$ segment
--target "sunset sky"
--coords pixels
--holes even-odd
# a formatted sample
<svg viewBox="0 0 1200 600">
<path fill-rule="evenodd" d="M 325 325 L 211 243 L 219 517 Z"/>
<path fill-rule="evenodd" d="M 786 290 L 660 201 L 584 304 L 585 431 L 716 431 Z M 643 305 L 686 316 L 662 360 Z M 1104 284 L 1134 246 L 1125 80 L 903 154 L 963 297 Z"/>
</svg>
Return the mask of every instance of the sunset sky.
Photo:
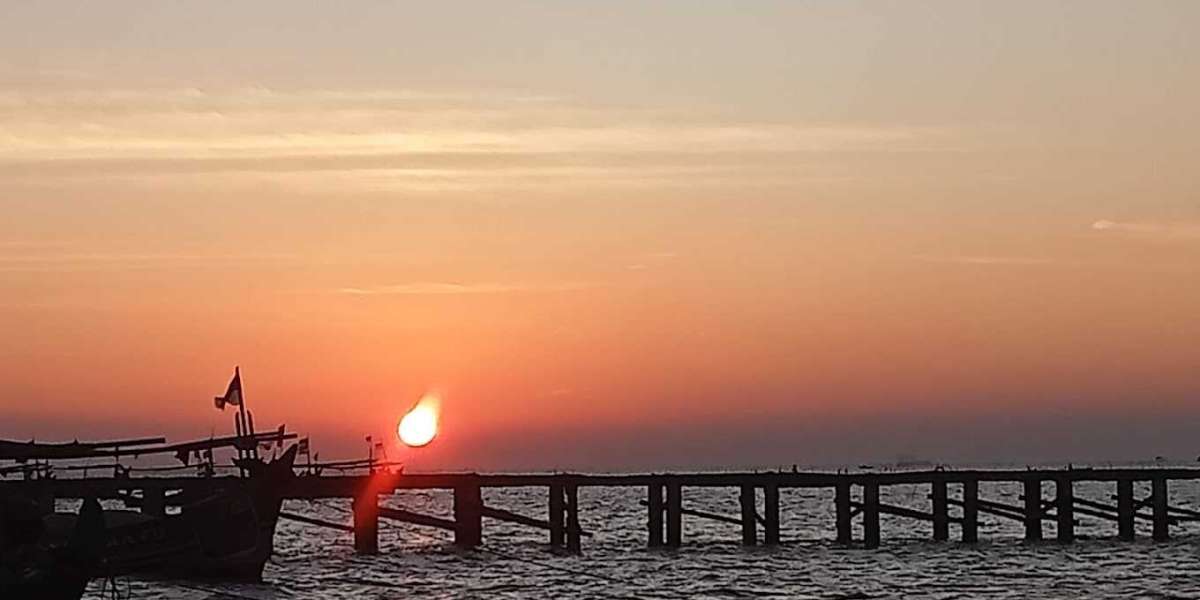
<svg viewBox="0 0 1200 600">
<path fill-rule="evenodd" d="M 211 405 L 239 364 L 260 428 L 285 421 L 330 457 L 363 454 L 363 435 L 392 436 L 400 415 L 427 391 L 443 397 L 441 436 L 427 448 L 391 451 L 418 469 L 615 469 L 853 463 L 909 456 L 952 461 L 1194 459 L 1200 450 L 1200 2 L 1175 2 L 562 2 L 304 3 L 281 1 L 252 3 L 4 2 L 0 16 L 0 438 L 62 439 L 163 433 L 181 439 L 229 431 L 232 417 Z"/>
</svg>

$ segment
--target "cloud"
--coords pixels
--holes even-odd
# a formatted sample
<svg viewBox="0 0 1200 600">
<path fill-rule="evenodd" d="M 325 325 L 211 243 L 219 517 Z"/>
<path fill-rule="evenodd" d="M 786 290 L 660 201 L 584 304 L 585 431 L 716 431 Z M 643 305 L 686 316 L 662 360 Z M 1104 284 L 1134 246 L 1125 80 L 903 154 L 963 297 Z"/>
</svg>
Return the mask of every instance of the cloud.
<svg viewBox="0 0 1200 600">
<path fill-rule="evenodd" d="M 1200 238 L 1200 224 L 1192 223 L 1164 223 L 1142 222 L 1121 222 L 1109 220 L 1098 220 L 1091 224 L 1091 229 L 1097 231 L 1151 237 L 1179 239 L 1187 239 Z"/>
<path fill-rule="evenodd" d="M 357 296 L 396 295 L 460 295 L 559 292 L 576 291 L 596 287 L 595 283 L 581 282 L 536 283 L 475 283 L 471 284 L 438 282 L 415 282 L 411 283 L 360 287 L 347 287 L 336 290 L 338 294 Z"/>
<path fill-rule="evenodd" d="M 348 184 L 375 189 L 472 189 L 517 185 L 544 186 L 544 179 L 589 185 L 598 181 L 631 185 L 722 185 L 734 182 L 773 185 L 834 178 L 844 174 L 795 169 L 798 155 L 835 152 L 920 152 L 958 149 L 949 129 L 851 122 L 798 122 L 737 119 L 690 109 L 597 105 L 561 97 L 495 92 L 466 93 L 400 89 L 363 90 L 235 88 L 206 90 L 182 89 L 30 91 L 0 92 L 0 177 L 61 185 L 66 177 L 93 179 L 166 177 L 181 180 L 214 172 L 237 174 L 236 180 L 264 178 L 307 190 L 326 182 L 341 190 Z"/>
<path fill-rule="evenodd" d="M 912 258 L 921 262 L 951 264 L 997 266 L 1047 265 L 1064 264 L 1063 262 L 1048 258 L 1034 257 L 992 256 L 973 255 L 961 256 L 941 256 L 919 255 Z"/>
</svg>

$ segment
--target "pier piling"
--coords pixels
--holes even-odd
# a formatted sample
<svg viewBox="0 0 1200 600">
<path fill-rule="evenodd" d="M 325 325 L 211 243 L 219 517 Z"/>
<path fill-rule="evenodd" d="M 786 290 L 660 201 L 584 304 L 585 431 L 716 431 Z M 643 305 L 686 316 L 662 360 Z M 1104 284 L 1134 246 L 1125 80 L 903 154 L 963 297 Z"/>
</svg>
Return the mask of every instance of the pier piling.
<svg viewBox="0 0 1200 600">
<path fill-rule="evenodd" d="M 565 486 L 566 530 L 566 548 L 569 552 L 578 553 L 581 549 L 581 528 L 579 522 L 578 511 L 578 486 L 573 484 Z"/>
<path fill-rule="evenodd" d="M 1059 477 L 1056 481 L 1057 496 L 1055 506 L 1057 524 L 1057 541 L 1067 543 L 1074 541 L 1074 505 L 1073 482 L 1065 477 Z"/>
<path fill-rule="evenodd" d="M 838 481 L 835 487 L 835 500 L 837 540 L 838 544 L 849 544 L 853 541 L 852 532 L 851 498 L 850 500 L 851 491 L 849 481 Z"/>
<path fill-rule="evenodd" d="M 563 548 L 565 540 L 565 498 L 563 485 L 557 483 L 549 485 L 548 515 L 549 527 L 549 543 L 553 549 Z"/>
<path fill-rule="evenodd" d="M 649 483 L 648 488 L 648 547 L 662 547 L 664 543 L 664 528 L 663 513 L 664 509 L 663 488 L 662 483 Z"/>
<path fill-rule="evenodd" d="M 756 500 L 756 489 L 753 485 L 743 484 L 740 489 L 740 495 L 739 499 L 741 511 L 742 544 L 746 546 L 752 546 L 757 545 L 757 523 Z"/>
<path fill-rule="evenodd" d="M 1120 540 L 1131 541 L 1135 539 L 1135 530 L 1134 526 L 1135 510 L 1133 494 L 1133 481 L 1129 479 L 1121 479 L 1116 482 L 1117 492 L 1118 534 Z"/>
<path fill-rule="evenodd" d="M 378 553 L 378 495 L 373 491 L 367 491 L 356 496 L 352 503 L 352 507 L 354 527 L 354 544 L 355 550 L 358 554 L 369 555 Z"/>
<path fill-rule="evenodd" d="M 949 539 L 949 518 L 947 484 L 944 480 L 938 480 L 931 483 L 931 489 L 933 536 L 933 541 L 945 541 Z"/>
<path fill-rule="evenodd" d="M 863 541 L 866 548 L 878 548 L 880 543 L 879 496 L 879 484 L 875 481 L 863 483 Z"/>
<path fill-rule="evenodd" d="M 668 547 L 677 548 L 681 546 L 682 538 L 682 487 L 679 481 L 672 480 L 667 483 L 666 489 L 667 509 L 666 535 Z"/>
<path fill-rule="evenodd" d="M 476 483 L 467 483 L 454 488 L 453 507 L 455 526 L 455 545 L 463 549 L 470 549 L 479 546 L 482 542 L 482 519 L 484 505 L 482 499 L 480 486 Z"/>
<path fill-rule="evenodd" d="M 1043 536 L 1042 521 L 1043 516 L 1041 491 L 1042 483 L 1040 479 L 1034 478 L 1028 478 L 1023 481 L 1025 540 L 1030 541 L 1041 541 Z"/>
<path fill-rule="evenodd" d="M 1154 541 L 1164 541 L 1169 539 L 1169 512 L 1167 480 L 1163 477 L 1157 476 L 1152 479 L 1152 510 L 1153 522 L 1152 537 Z"/>
<path fill-rule="evenodd" d="M 767 545 L 777 545 L 780 541 L 780 518 L 779 495 L 779 486 L 773 483 L 769 483 L 764 486 L 764 543 Z"/>
<path fill-rule="evenodd" d="M 979 510 L 978 491 L 978 479 L 965 479 L 962 485 L 962 515 L 961 538 L 963 542 L 973 543 L 978 541 L 978 514 Z"/>
</svg>

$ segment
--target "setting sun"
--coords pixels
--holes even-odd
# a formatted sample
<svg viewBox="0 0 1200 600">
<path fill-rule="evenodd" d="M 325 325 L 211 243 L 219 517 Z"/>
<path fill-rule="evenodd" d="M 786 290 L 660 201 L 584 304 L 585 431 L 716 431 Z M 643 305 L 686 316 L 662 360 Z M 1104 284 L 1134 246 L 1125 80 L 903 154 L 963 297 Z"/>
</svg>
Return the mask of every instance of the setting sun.
<svg viewBox="0 0 1200 600">
<path fill-rule="evenodd" d="M 412 447 L 420 447 L 429 444 L 437 434 L 439 413 L 439 401 L 435 396 L 427 395 L 420 400 L 401 420 L 398 427 L 398 436 L 405 445 Z"/>
</svg>

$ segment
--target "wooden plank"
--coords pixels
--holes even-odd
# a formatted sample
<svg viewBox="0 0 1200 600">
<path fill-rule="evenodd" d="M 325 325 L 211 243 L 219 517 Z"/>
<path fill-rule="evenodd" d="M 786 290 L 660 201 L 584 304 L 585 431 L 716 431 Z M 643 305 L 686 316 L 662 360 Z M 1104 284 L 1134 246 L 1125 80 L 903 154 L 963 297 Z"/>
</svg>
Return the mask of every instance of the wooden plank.
<svg viewBox="0 0 1200 600">
<path fill-rule="evenodd" d="M 354 533 L 354 527 L 346 524 L 332 522 L 287 512 L 279 512 L 279 518 L 322 527 L 333 529 L 347 533 Z"/>
<path fill-rule="evenodd" d="M 707 519 L 739 526 L 743 524 L 742 519 L 695 509 L 686 508 L 681 506 L 679 509 L 680 514 L 683 515 Z M 644 506 L 648 504 L 644 501 L 638 502 Z"/>
<path fill-rule="evenodd" d="M 923 521 L 932 522 L 936 516 L 931 513 L 926 513 L 915 509 L 894 505 L 878 503 L 878 512 L 884 514 L 889 514 Z M 962 523 L 962 518 L 946 515 L 947 522 Z M 851 504 L 855 506 L 861 506 L 861 503 L 855 502 Z"/>
<path fill-rule="evenodd" d="M 390 508 L 381 506 L 377 508 L 379 517 L 419 525 L 454 531 L 458 528 L 454 520 L 435 517 L 401 509 Z"/>
<path fill-rule="evenodd" d="M 485 517 L 503 521 L 515 523 L 545 530 L 549 530 L 551 526 L 548 521 L 534 518 L 505 510 L 487 506 L 482 507 L 482 515 Z M 580 529 L 579 534 L 586 537 L 592 537 L 594 533 Z"/>
<path fill-rule="evenodd" d="M 976 499 L 976 511 L 1013 520 L 1023 521 L 1025 517 L 1022 513 L 1018 512 L 1012 507 L 1002 504 Z M 949 498 L 948 503 L 955 506 L 964 507 L 965 504 L 963 500 Z M 962 522 L 961 518 L 957 521 Z"/>
</svg>

